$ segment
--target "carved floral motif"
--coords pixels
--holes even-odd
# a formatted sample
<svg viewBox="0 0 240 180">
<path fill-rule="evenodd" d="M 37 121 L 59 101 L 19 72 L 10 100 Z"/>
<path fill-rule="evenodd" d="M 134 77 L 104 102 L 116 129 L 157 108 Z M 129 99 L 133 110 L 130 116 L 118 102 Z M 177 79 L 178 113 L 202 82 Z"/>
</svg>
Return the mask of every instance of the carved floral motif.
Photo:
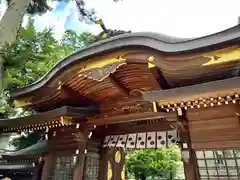
<svg viewBox="0 0 240 180">
<path fill-rule="evenodd" d="M 88 118 L 90 119 L 94 119 L 108 117 L 112 117 L 120 115 L 124 115 L 136 113 L 143 112 L 153 112 L 152 103 L 148 102 L 134 102 L 136 103 L 129 104 L 125 104 L 117 106 L 115 106 L 109 109 L 110 108 L 108 108 L 104 110 L 99 114 L 91 117 Z"/>
<path fill-rule="evenodd" d="M 111 64 L 106 65 L 100 68 L 96 68 L 87 70 L 85 71 L 81 71 L 79 74 L 79 76 L 83 76 L 88 78 L 91 79 L 101 82 L 102 81 L 106 78 L 112 73 L 113 73 L 120 67 L 127 64 L 125 63 L 127 62 L 122 61 L 124 62 L 119 62 Z"/>
</svg>

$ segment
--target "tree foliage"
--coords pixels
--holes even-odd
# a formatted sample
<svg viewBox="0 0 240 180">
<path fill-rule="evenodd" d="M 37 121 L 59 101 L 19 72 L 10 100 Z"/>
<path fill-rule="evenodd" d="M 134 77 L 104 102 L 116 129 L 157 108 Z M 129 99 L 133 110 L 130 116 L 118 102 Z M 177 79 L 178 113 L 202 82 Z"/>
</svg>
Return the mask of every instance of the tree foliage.
<svg viewBox="0 0 240 180">
<path fill-rule="evenodd" d="M 20 29 L 18 37 L 15 42 L 5 47 L 4 51 L 5 65 L 4 63 L 5 69 L 4 84 L 5 90 L 0 92 L 0 118 L 6 118 L 20 116 L 24 116 L 32 112 L 31 110 L 27 110 L 25 109 L 20 111 L 14 108 L 11 104 L 9 97 L 8 91 L 11 90 L 28 85 L 38 80 L 52 68 L 56 63 L 70 54 L 77 49 L 85 46 L 94 41 L 95 36 L 90 33 L 85 32 L 78 34 L 72 31 L 66 31 L 61 41 L 57 41 L 54 37 L 51 29 L 46 29 L 41 32 L 38 32 L 35 30 L 33 21 L 30 21 L 27 27 Z M 14 145 L 17 149 L 21 149 L 29 146 L 37 142 L 40 138 L 38 134 L 32 133 L 34 134 L 28 134 L 19 138 L 14 139 L 10 144 Z"/>
<path fill-rule="evenodd" d="M 126 159 L 126 168 L 127 172 L 134 175 L 136 179 L 139 179 L 144 180 L 148 177 L 150 177 L 160 179 L 173 180 L 176 175 L 176 174 L 180 159 L 180 155 L 178 149 L 176 148 L 170 148 L 166 149 L 146 149 L 133 151 L 132 153 L 127 154 Z"/>
<path fill-rule="evenodd" d="M 68 31 L 64 34 L 63 38 L 60 42 L 55 39 L 51 30 L 52 29 L 46 29 L 41 32 L 37 32 L 34 27 L 32 20 L 26 28 L 21 28 L 19 35 L 16 41 L 5 48 L 4 52 L 5 64 L 4 63 L 5 69 L 4 84 L 5 89 L 10 90 L 28 85 L 38 80 L 45 74 L 59 61 L 64 58 L 77 49 L 87 45 L 91 41 L 96 37 L 89 33 L 85 32 L 79 35 L 72 31 Z"/>
<path fill-rule="evenodd" d="M 46 29 L 42 32 L 36 32 L 34 27 L 33 22 L 30 22 L 27 28 L 21 28 L 19 35 L 16 41 L 10 45 L 6 46 L 4 53 L 5 62 L 4 67 L 5 65 L 5 75 L 4 84 L 6 89 L 11 90 L 18 87 L 22 87 L 34 82 L 42 76 L 60 59 L 61 59 L 71 52 L 55 40 L 50 29 Z"/>
</svg>

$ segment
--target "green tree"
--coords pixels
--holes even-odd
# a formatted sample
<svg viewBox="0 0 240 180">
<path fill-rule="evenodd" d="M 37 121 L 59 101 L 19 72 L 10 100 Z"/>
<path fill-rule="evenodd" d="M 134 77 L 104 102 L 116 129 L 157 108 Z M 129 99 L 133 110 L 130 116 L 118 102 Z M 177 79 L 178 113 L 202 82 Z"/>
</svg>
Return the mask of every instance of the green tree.
<svg viewBox="0 0 240 180">
<path fill-rule="evenodd" d="M 93 35 L 92 33 L 86 32 L 85 32 L 78 34 L 74 31 L 70 30 L 67 30 L 63 36 L 61 40 L 61 42 L 64 46 L 66 48 L 71 51 L 76 51 L 76 50 L 84 47 L 94 42 L 98 39 L 98 36 Z"/>
<path fill-rule="evenodd" d="M 174 148 L 168 148 L 164 149 L 149 149 L 137 150 L 131 153 L 126 156 L 126 169 L 128 173 L 133 174 L 136 179 L 139 179 L 144 180 L 148 177 L 156 178 L 161 179 L 172 180 L 175 178 L 180 159 L 180 155 L 178 149 Z"/>
<path fill-rule="evenodd" d="M 70 54 L 75 50 L 83 47 L 90 43 L 96 36 L 86 32 L 78 35 L 77 33 L 71 31 L 67 31 L 63 37 L 62 41 L 57 41 L 54 37 L 52 33 L 51 29 L 46 29 L 42 32 L 38 32 L 35 30 L 33 21 L 30 21 L 27 27 L 20 29 L 18 38 L 11 44 L 7 45 L 4 49 L 3 57 L 5 58 L 5 66 L 4 87 L 6 91 L 1 91 L 0 96 L 1 99 L 0 104 L 0 118 L 6 118 L 16 116 L 24 116 L 32 112 L 31 110 L 25 110 L 17 111 L 11 104 L 9 99 L 8 90 L 25 86 L 34 82 L 41 78 L 45 74 L 59 61 Z M 26 135 L 28 136 L 23 136 L 14 140 L 11 144 L 15 146 L 18 149 L 24 148 L 35 143 L 39 140 L 40 136 L 35 134 Z"/>
<path fill-rule="evenodd" d="M 5 45 L 8 44 L 12 44 L 16 39 L 18 35 L 18 33 L 21 27 L 23 17 L 27 13 L 31 15 L 36 14 L 42 14 L 50 10 L 51 10 L 51 8 L 48 4 L 48 0 L 7 0 L 8 4 L 7 10 L 6 11 L 0 23 L 1 28 L 0 29 L 0 52 L 1 52 Z M 76 3 L 79 10 L 79 15 L 91 21 L 91 22 L 95 22 L 96 17 L 95 16 L 95 11 L 91 9 L 89 10 L 85 9 L 85 4 L 83 0 L 75 0 Z M 0 55 L 0 89 L 2 89 L 2 81 L 4 73 L 4 66 L 5 60 L 1 54 Z M 69 0 L 55 0 L 56 1 L 71 1 Z M 50 0 L 50 1 L 54 1 L 54 0 Z"/>
<path fill-rule="evenodd" d="M 34 82 L 44 75 L 48 71 L 61 59 L 68 55 L 73 51 L 69 47 L 62 44 L 57 41 L 53 36 L 51 29 L 46 29 L 41 32 L 37 32 L 34 27 L 32 20 L 26 29 L 21 27 L 18 38 L 11 44 L 6 46 L 4 50 L 5 67 L 4 84 L 4 88 L 8 90 L 12 90 L 12 89 L 25 86 Z"/>
</svg>

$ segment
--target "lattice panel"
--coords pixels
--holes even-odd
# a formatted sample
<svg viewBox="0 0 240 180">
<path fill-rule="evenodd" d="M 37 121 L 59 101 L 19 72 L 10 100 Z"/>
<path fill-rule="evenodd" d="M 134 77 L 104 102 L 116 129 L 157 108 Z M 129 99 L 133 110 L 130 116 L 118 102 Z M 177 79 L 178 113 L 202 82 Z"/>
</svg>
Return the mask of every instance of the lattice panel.
<svg viewBox="0 0 240 180">
<path fill-rule="evenodd" d="M 120 135 L 106 136 L 104 142 L 104 147 L 121 147 L 129 149 L 154 148 L 162 148 L 171 147 L 175 146 L 178 140 L 177 130 L 172 130 L 174 131 L 160 132 L 154 132 L 138 133 L 132 134 Z"/>
<path fill-rule="evenodd" d="M 68 157 L 61 156 L 63 157 L 58 157 L 57 160 L 56 164 L 54 180 L 72 180 L 73 176 L 72 176 L 74 164 L 73 156 L 66 156 Z"/>
<path fill-rule="evenodd" d="M 230 149 L 232 150 L 223 150 L 209 151 L 211 150 L 205 151 L 196 151 L 197 160 L 200 178 L 200 180 L 235 180 L 240 179 L 240 148 L 239 150 L 235 149 L 234 150 Z"/>
<path fill-rule="evenodd" d="M 86 156 L 85 162 L 84 177 L 83 179 L 86 180 L 99 180 L 99 176 L 100 168 L 99 170 L 100 164 L 100 155 L 95 153 L 88 153 Z"/>
</svg>

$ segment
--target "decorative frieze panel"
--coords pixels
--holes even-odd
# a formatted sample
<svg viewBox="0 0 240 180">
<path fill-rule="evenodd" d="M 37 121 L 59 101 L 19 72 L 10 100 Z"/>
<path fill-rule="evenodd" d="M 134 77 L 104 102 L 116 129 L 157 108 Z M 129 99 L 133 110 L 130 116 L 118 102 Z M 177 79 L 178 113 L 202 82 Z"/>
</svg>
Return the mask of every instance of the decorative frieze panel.
<svg viewBox="0 0 240 180">
<path fill-rule="evenodd" d="M 179 109 L 183 109 L 188 110 L 186 109 L 201 108 L 207 108 L 217 106 L 227 105 L 231 103 L 234 104 L 240 104 L 240 97 L 239 93 L 234 93 L 234 92 L 231 94 L 215 97 L 209 97 L 203 98 L 204 96 L 202 98 L 198 99 L 180 102 L 176 101 L 176 102 L 172 104 L 172 103 L 167 104 L 159 102 L 157 103 L 159 107 L 163 110 L 167 112 L 175 111 L 179 111 Z"/>
<path fill-rule="evenodd" d="M 106 136 L 104 142 L 104 147 L 122 147 L 127 149 L 131 149 L 152 148 L 162 148 L 171 147 L 175 146 L 178 140 L 178 135 L 177 130 L 172 130 L 174 131 L 160 132 L 153 132 L 139 133 L 122 135 L 118 135 Z"/>
<path fill-rule="evenodd" d="M 119 102 L 115 104 L 111 104 L 107 106 L 102 105 L 100 108 L 100 113 L 93 116 L 89 117 L 88 118 L 89 121 L 112 117 L 123 115 L 133 114 L 134 113 L 149 112 L 153 112 L 153 108 L 152 103 L 143 101 L 138 101 L 136 102 L 127 103 L 125 102 Z M 160 118 L 163 119 L 165 118 Z"/>
</svg>

